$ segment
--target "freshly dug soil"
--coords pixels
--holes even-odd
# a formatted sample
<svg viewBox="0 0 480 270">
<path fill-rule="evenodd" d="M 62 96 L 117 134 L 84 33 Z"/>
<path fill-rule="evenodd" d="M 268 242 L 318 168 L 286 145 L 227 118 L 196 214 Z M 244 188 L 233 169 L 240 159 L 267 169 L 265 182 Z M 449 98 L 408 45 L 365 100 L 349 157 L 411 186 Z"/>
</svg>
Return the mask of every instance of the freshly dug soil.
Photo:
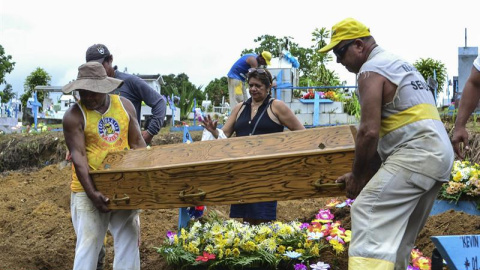
<svg viewBox="0 0 480 270">
<path fill-rule="evenodd" d="M 70 210 L 70 193 L 69 186 L 71 174 L 71 164 L 62 161 L 65 155 L 65 146 L 62 132 L 52 132 L 36 135 L 27 135 L 17 134 L 0 136 L 0 240 L 0 270 L 7 270 L 58 270 L 72 269 L 76 237 L 71 223 Z M 178 209 L 167 209 L 165 210 L 144 210 L 141 214 L 142 239 L 141 248 L 141 264 L 143 270 L 170 269 L 154 248 L 161 245 L 168 230 L 176 231 L 178 220 Z M 433 235 L 480 234 L 480 217 L 451 211 L 430 218 L 415 243 L 425 255 L 430 256 L 434 247 L 429 238 Z M 301 200 L 279 202 L 277 216 L 280 221 L 300 220 L 309 221 L 330 198 L 316 199 L 307 199 Z M 169 133 L 155 137 L 154 145 L 182 142 L 182 133 Z M 347 269 L 347 256 L 345 252 L 341 257 L 325 253 L 325 261 L 338 265 L 338 269 L 343 270 Z M 341 220 L 345 228 L 350 229 L 350 215 L 348 209 L 335 209 L 336 218 Z M 113 255 L 113 239 L 109 235 L 107 246 L 107 263 L 106 270 L 112 269 Z M 215 211 L 221 216 L 228 218 L 229 206 L 225 205 L 207 207 L 207 211 Z M 194 140 L 200 140 L 200 133 L 191 133 Z"/>
</svg>

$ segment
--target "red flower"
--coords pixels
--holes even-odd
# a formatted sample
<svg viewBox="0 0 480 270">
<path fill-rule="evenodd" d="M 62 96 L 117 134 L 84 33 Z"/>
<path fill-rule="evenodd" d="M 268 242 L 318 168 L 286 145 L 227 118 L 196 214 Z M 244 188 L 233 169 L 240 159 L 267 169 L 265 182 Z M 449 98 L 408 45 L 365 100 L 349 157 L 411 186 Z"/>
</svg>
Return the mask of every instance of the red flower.
<svg viewBox="0 0 480 270">
<path fill-rule="evenodd" d="M 215 259 L 215 255 L 214 254 L 206 253 L 208 252 L 203 252 L 203 256 L 198 256 L 196 259 L 196 261 L 201 261 L 206 262 L 212 259 Z"/>
</svg>

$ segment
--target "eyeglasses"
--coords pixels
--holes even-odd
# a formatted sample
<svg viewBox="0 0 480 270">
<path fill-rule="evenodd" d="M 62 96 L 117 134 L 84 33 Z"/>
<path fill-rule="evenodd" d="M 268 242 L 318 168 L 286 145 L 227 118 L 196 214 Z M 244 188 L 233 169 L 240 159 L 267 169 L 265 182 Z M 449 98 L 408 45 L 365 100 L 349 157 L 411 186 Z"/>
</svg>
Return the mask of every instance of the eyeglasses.
<svg viewBox="0 0 480 270">
<path fill-rule="evenodd" d="M 339 60 L 343 58 L 349 46 L 353 44 L 356 41 L 354 40 L 351 41 L 340 48 L 336 50 L 333 50 L 333 52 Z"/>
<path fill-rule="evenodd" d="M 270 76 L 272 76 L 266 69 L 260 68 L 250 68 L 249 70 L 248 68 L 248 73 L 247 75 L 249 79 L 251 77 L 249 76 L 255 72 L 257 72 L 259 74 L 264 74 L 271 84 L 273 82 L 273 78 Z"/>
</svg>

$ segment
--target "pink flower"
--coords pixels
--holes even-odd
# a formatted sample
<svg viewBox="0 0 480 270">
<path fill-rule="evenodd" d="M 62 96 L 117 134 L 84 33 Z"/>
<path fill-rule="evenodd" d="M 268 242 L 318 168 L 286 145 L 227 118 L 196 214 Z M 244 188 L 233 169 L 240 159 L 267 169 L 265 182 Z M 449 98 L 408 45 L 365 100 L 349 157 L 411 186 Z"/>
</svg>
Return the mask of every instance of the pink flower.
<svg viewBox="0 0 480 270">
<path fill-rule="evenodd" d="M 316 219 L 319 220 L 324 223 L 328 222 L 332 222 L 334 216 L 330 211 L 329 209 L 321 209 L 317 215 L 316 214 Z"/>
<path fill-rule="evenodd" d="M 310 224 L 308 223 L 302 223 L 299 228 L 302 229 L 308 229 L 310 226 Z"/>
<path fill-rule="evenodd" d="M 171 245 L 174 241 L 175 233 L 171 231 L 168 231 L 167 233 L 167 237 L 169 241 L 169 242 Z"/>
</svg>

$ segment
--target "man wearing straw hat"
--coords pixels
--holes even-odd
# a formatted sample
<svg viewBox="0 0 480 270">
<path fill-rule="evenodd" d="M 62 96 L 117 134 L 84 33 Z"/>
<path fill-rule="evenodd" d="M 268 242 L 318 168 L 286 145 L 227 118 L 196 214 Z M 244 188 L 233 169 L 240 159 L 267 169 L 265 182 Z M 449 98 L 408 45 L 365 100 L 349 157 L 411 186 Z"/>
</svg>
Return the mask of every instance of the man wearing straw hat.
<svg viewBox="0 0 480 270">
<path fill-rule="evenodd" d="M 438 113 L 433 95 L 421 74 L 409 63 L 379 47 L 366 26 L 353 18 L 347 18 L 333 26 L 330 44 L 322 48 L 320 52 L 333 51 L 337 59 L 348 71 L 357 74 L 359 99 L 361 107 L 361 118 L 355 142 L 355 158 L 351 172 L 340 177 L 337 181 L 346 183 L 347 197 L 356 199 L 351 208 L 352 226 L 352 238 L 349 248 L 349 270 L 405 270 L 408 266 L 407 262 L 417 236 L 427 220 L 437 194 L 443 183 L 448 181 L 453 163 L 453 150 L 447 133 Z M 380 161 L 374 169 L 371 164 Z"/>
<path fill-rule="evenodd" d="M 138 210 L 108 210 L 109 199 L 96 189 L 89 172 L 99 168 L 104 159 L 109 152 L 129 149 L 146 148 L 137 120 L 135 110 L 131 102 L 120 96 L 107 94 L 119 87 L 123 82 L 117 79 L 108 77 L 103 66 L 97 62 L 89 62 L 80 66 L 77 79 L 63 87 L 62 91 L 67 94 L 75 90 L 79 92 L 80 101 L 71 107 L 65 114 L 63 120 L 63 130 L 67 146 L 71 154 L 73 164 L 71 188 L 71 211 L 72 221 L 77 237 L 73 269 L 96 269 L 99 253 L 108 228 L 112 234 L 115 242 L 115 254 L 113 269 L 140 269 L 139 242 L 140 236 L 139 215 Z"/>
</svg>

